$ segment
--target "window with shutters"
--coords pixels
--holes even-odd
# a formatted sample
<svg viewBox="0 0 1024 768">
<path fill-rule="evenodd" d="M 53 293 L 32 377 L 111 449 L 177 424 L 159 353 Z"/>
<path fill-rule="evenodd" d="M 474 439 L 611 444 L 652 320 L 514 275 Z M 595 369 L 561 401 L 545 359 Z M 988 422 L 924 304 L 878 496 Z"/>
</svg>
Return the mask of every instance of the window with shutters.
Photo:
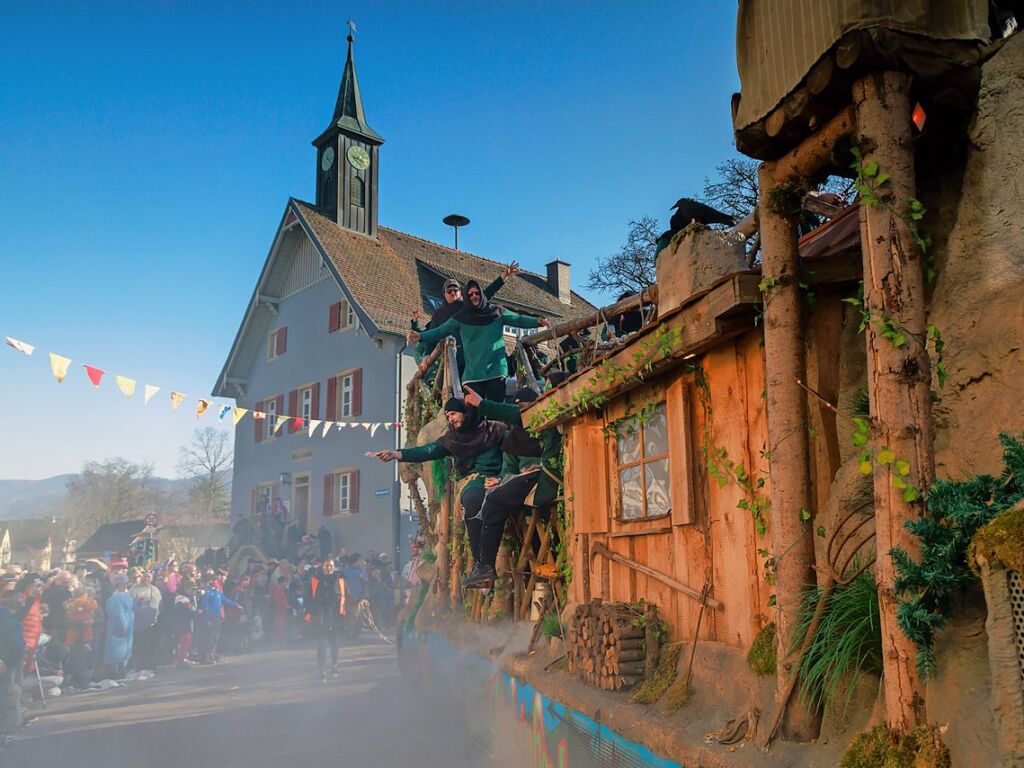
<svg viewBox="0 0 1024 768">
<path fill-rule="evenodd" d="M 351 503 L 351 498 L 350 494 L 351 486 L 349 473 L 337 474 L 337 479 L 336 498 L 338 503 L 337 510 L 339 514 L 350 512 Z"/>
<path fill-rule="evenodd" d="M 313 418 L 313 386 L 311 385 L 300 390 L 300 416 L 306 424 Z"/>
<path fill-rule="evenodd" d="M 622 521 L 640 520 L 668 516 L 672 511 L 669 465 L 669 439 L 666 403 L 662 401 L 643 409 L 640 414 L 615 421 L 611 426 L 615 435 L 616 475 L 618 516 Z"/>
<path fill-rule="evenodd" d="M 343 301 L 343 308 L 344 312 L 343 319 L 344 323 L 343 328 L 348 329 L 357 327 L 357 319 L 353 306 L 347 301 Z"/>
<path fill-rule="evenodd" d="M 286 351 L 287 328 L 281 327 L 273 330 L 268 334 L 267 351 L 267 360 L 271 361 L 276 359 Z"/>
<path fill-rule="evenodd" d="M 351 374 L 340 377 L 339 382 L 339 418 L 352 418 L 353 389 L 353 376 Z"/>
<path fill-rule="evenodd" d="M 329 309 L 329 332 L 349 330 L 358 327 L 358 321 L 353 307 L 347 299 L 344 299 L 331 305 Z"/>
<path fill-rule="evenodd" d="M 340 372 L 327 383 L 327 418 L 333 420 L 340 420 L 358 417 L 362 410 L 362 368 Z"/>
<path fill-rule="evenodd" d="M 265 411 L 264 426 L 265 430 L 264 435 L 264 440 L 276 438 L 275 428 L 277 423 L 278 409 L 278 399 L 275 397 L 265 399 L 264 413 Z"/>
<path fill-rule="evenodd" d="M 359 493 L 358 470 L 345 468 L 336 470 L 325 478 L 325 515 L 332 515 L 353 514 L 359 512 Z"/>
</svg>

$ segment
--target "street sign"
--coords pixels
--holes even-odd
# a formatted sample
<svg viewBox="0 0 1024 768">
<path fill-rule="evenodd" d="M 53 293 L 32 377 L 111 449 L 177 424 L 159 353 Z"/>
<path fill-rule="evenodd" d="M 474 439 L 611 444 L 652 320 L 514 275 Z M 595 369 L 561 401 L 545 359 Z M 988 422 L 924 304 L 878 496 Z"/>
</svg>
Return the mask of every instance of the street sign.
<svg viewBox="0 0 1024 768">
<path fill-rule="evenodd" d="M 379 489 L 375 490 L 374 495 L 377 497 L 385 497 L 390 495 L 390 489 L 385 488 L 383 489 Z"/>
<path fill-rule="evenodd" d="M 145 516 L 144 521 L 146 527 L 157 527 L 159 524 L 159 516 L 155 513 L 150 513 Z"/>
</svg>

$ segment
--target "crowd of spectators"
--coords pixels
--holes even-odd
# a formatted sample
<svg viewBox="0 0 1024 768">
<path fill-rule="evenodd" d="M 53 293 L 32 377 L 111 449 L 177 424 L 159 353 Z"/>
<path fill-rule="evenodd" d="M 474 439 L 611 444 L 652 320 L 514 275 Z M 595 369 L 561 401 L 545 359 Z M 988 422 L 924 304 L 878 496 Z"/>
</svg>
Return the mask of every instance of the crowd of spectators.
<svg viewBox="0 0 1024 768">
<path fill-rule="evenodd" d="M 230 573 L 226 566 L 211 566 L 212 558 L 199 558 L 196 563 L 171 561 L 146 567 L 130 567 L 126 556 L 43 573 L 27 572 L 13 565 L 0 572 L 0 740 L 6 740 L 22 724 L 27 705 L 32 699 L 98 690 L 152 677 L 160 667 L 184 670 L 221 661 L 225 655 L 248 653 L 255 645 L 276 648 L 307 639 L 317 639 L 320 677 L 335 673 L 339 643 L 356 640 L 367 627 L 378 633 L 395 625 L 397 593 L 410 585 L 400 584 L 388 554 L 323 552 L 319 548 L 295 559 L 250 560 L 239 573 Z M 332 668 L 324 666 L 328 646 L 332 652 Z"/>
</svg>

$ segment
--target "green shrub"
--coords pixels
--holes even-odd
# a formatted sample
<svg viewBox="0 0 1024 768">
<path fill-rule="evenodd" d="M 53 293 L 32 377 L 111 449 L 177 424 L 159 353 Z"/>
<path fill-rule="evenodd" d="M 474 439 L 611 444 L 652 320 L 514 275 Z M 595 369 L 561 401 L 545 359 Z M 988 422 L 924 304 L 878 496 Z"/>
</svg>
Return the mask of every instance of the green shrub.
<svg viewBox="0 0 1024 768">
<path fill-rule="evenodd" d="M 632 699 L 633 703 L 651 704 L 657 701 L 676 678 L 679 658 L 682 647 L 682 643 L 674 643 L 662 645 L 658 666 L 652 677 L 641 684 L 634 694 Z"/>
<path fill-rule="evenodd" d="M 948 749 L 941 741 L 936 728 L 924 726 L 915 729 L 906 735 L 892 731 L 882 723 L 870 731 L 857 736 L 848 748 L 841 761 L 840 768 L 950 768 L 951 761 Z"/>
<path fill-rule="evenodd" d="M 977 475 L 966 481 L 936 480 L 928 491 L 926 516 L 906 522 L 906 528 L 921 539 L 921 561 L 916 561 L 899 547 L 890 552 L 898 574 L 894 587 L 900 599 L 896 618 L 904 634 L 917 645 L 917 668 L 922 677 L 928 678 L 935 670 L 933 647 L 935 633 L 946 623 L 952 596 L 975 580 L 967 559 L 970 543 L 980 528 L 1024 499 L 1024 437 L 1002 433 L 999 438 L 1003 448 L 1004 469 L 1000 477 Z"/>
<path fill-rule="evenodd" d="M 541 625 L 540 630 L 541 634 L 549 638 L 558 637 L 562 637 L 562 627 L 560 621 L 559 616 L 555 614 L 546 614 L 540 619 Z"/>
<path fill-rule="evenodd" d="M 822 705 L 833 709 L 842 683 L 850 673 L 871 672 L 881 673 L 882 667 L 881 633 L 877 592 L 873 575 L 867 570 L 848 585 L 837 585 L 828 599 L 822 619 L 800 667 L 800 694 L 802 702 L 812 709 Z M 809 628 L 821 591 L 816 587 L 804 594 L 793 648 L 799 648 Z M 854 689 L 854 685 L 849 685 L 843 712 L 848 705 Z"/>
</svg>

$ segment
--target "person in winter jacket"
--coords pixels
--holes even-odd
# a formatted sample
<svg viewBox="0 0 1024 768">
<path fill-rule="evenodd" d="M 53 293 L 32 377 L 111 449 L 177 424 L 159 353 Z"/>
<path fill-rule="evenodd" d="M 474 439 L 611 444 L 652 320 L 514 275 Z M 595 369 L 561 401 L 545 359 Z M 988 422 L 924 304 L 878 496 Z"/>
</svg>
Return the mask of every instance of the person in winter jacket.
<svg viewBox="0 0 1024 768">
<path fill-rule="evenodd" d="M 370 454 L 383 461 L 423 462 L 452 456 L 454 460 L 455 473 L 458 479 L 456 487 L 462 505 L 474 561 L 478 560 L 481 527 L 480 511 L 484 499 L 486 478 L 499 477 L 502 463 L 501 445 L 509 430 L 507 424 L 483 419 L 477 409 L 467 406 L 463 400 L 452 397 L 445 403 L 444 410 L 450 429 L 435 442 L 400 450 L 382 451 Z"/>
<path fill-rule="evenodd" d="M 106 602 L 105 608 L 107 621 L 103 662 L 108 668 L 111 677 L 117 679 L 123 678 L 127 662 L 131 658 L 133 650 L 134 620 L 134 607 L 133 602 L 127 591 L 128 587 L 128 576 L 124 574 L 117 574 L 110 581 L 113 592 Z"/>
<path fill-rule="evenodd" d="M 197 609 L 194 589 L 191 585 L 180 584 L 174 599 L 173 609 L 174 619 L 174 630 L 177 635 L 177 641 L 175 658 L 179 669 L 186 669 L 191 667 L 188 658 L 191 649 L 194 631 L 195 614 Z"/>
<path fill-rule="evenodd" d="M 504 342 L 504 326 L 524 328 L 548 327 L 548 320 L 513 313 L 496 304 L 492 304 L 477 281 L 469 280 L 465 287 L 466 304 L 441 325 L 421 333 L 414 330 L 407 336 L 410 343 L 422 342 L 428 344 L 435 344 L 448 336 L 457 336 L 466 362 L 461 372 L 463 383 L 472 383 L 477 391 L 486 398 L 499 401 L 504 400 L 505 379 L 508 375 L 508 367 Z"/>
<path fill-rule="evenodd" d="M 223 620 L 223 610 L 225 605 L 240 609 L 242 608 L 236 602 L 224 596 L 219 586 L 215 576 L 209 576 L 206 586 L 199 601 L 199 625 L 201 642 L 198 649 L 200 663 L 211 663 L 215 658 Z"/>
<path fill-rule="evenodd" d="M 338 673 L 337 664 L 339 649 L 339 639 L 344 627 L 346 611 L 346 599 L 345 582 L 335 570 L 335 561 L 329 557 L 311 577 L 304 600 L 312 628 L 317 638 L 317 662 L 321 680 L 326 682 L 327 678 L 326 662 L 327 648 L 330 648 L 331 661 L 330 674 L 335 677 Z"/>
</svg>

